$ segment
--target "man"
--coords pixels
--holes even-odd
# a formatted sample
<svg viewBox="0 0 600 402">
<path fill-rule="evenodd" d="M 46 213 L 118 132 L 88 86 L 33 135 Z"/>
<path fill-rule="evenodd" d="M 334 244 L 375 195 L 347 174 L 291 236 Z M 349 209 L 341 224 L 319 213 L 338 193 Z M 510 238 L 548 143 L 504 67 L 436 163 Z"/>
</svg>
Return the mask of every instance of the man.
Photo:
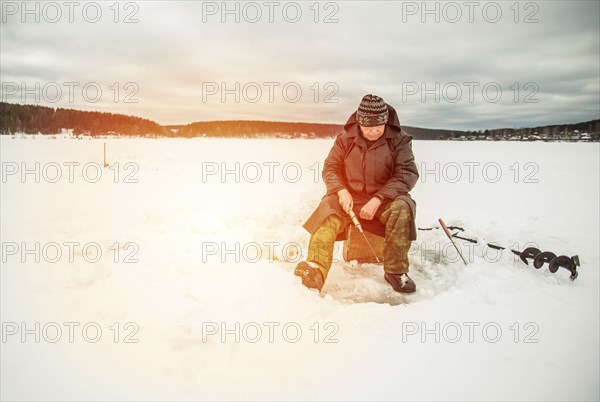
<svg viewBox="0 0 600 402">
<path fill-rule="evenodd" d="M 395 109 L 385 103 L 382 98 L 370 94 L 363 97 L 357 111 L 352 114 L 344 127 L 344 132 L 338 135 L 325 161 L 322 174 L 327 190 L 319 205 L 303 226 L 311 235 L 308 251 L 307 261 L 299 262 L 293 274 L 300 276 L 305 287 L 321 290 L 331 267 L 335 241 L 345 240 L 347 226 L 352 223 L 347 211 L 353 210 L 365 230 L 385 237 L 384 256 L 384 278 L 397 292 L 410 293 L 416 290 L 415 284 L 408 275 L 409 268 L 408 251 L 412 240 L 416 240 L 416 229 L 414 219 L 416 211 L 416 204 L 409 194 L 419 178 L 411 145 L 412 137 L 402 132 Z"/>
</svg>

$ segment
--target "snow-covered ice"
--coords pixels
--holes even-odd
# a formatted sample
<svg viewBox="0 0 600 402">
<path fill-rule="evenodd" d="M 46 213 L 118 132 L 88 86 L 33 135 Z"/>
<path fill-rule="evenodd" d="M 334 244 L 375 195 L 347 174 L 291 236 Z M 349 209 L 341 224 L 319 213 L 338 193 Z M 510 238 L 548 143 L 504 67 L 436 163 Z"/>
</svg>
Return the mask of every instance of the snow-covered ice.
<svg viewBox="0 0 600 402">
<path fill-rule="evenodd" d="M 450 225 L 463 226 L 467 237 L 476 237 L 483 243 L 469 248 L 465 242 L 458 242 L 470 263 L 464 267 L 440 230 L 420 231 L 410 255 L 412 276 L 418 287 L 416 295 L 399 295 L 385 283 L 381 266 L 343 262 L 340 242 L 332 270 L 321 296 L 304 288 L 292 274 L 295 263 L 305 255 L 309 235 L 301 226 L 325 193 L 319 172 L 333 140 L 217 139 L 81 139 L 2 136 L 1 232 L 2 242 L 1 297 L 1 398 L 8 400 L 165 400 L 241 399 L 446 400 L 599 400 L 599 320 L 600 149 L 597 143 L 413 142 L 413 148 L 422 177 L 412 193 L 418 205 L 417 227 L 432 227 L 440 216 Z M 581 258 L 580 277 L 574 282 L 563 268 L 555 274 L 525 265 L 509 252 L 498 254 L 482 246 L 485 241 L 522 249 L 530 242 L 542 250 Z M 107 144 L 109 167 L 101 168 L 103 143 Z"/>
</svg>

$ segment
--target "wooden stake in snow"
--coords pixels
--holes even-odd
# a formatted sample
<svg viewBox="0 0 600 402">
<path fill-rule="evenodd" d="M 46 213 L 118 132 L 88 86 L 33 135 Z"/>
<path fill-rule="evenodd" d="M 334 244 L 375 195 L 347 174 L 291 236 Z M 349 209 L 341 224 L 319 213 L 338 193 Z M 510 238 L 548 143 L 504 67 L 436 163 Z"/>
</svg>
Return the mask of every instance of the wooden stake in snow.
<svg viewBox="0 0 600 402">
<path fill-rule="evenodd" d="M 106 155 L 106 143 L 104 143 L 104 167 L 108 167 L 109 166 L 107 162 Z"/>
</svg>

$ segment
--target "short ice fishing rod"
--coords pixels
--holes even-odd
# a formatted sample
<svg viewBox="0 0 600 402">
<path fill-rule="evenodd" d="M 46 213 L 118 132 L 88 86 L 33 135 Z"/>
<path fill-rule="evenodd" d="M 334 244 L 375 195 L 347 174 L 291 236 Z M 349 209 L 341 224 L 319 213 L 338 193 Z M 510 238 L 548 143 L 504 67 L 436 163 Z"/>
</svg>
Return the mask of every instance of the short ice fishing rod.
<svg viewBox="0 0 600 402">
<path fill-rule="evenodd" d="M 351 209 L 347 212 L 350 217 L 353 223 L 357 228 L 362 235 L 366 243 L 369 247 L 375 258 L 378 263 L 380 263 L 380 261 L 378 257 L 371 244 L 367 238 L 360 223 L 352 209 Z"/>
</svg>

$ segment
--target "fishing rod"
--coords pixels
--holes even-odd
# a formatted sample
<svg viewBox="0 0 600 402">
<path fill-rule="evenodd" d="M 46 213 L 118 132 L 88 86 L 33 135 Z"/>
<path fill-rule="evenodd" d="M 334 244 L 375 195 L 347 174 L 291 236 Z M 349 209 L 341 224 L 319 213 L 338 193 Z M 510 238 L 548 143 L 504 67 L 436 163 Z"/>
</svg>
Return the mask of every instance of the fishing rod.
<svg viewBox="0 0 600 402">
<path fill-rule="evenodd" d="M 361 225 L 354 212 L 351 209 L 347 212 L 350 217 L 353 223 L 357 228 L 362 235 L 366 243 L 370 249 L 377 262 L 377 263 L 381 263 L 374 249 L 365 234 Z"/>
</svg>

